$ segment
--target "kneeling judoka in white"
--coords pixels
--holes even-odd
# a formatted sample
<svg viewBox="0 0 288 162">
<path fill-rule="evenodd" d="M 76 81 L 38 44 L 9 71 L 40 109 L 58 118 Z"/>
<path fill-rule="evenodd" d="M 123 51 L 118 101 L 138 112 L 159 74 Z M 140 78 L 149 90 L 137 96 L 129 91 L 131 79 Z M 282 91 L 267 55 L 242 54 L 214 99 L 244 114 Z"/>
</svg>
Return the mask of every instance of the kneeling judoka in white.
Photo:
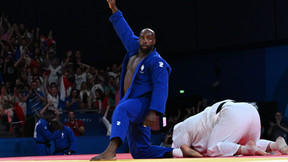
<svg viewBox="0 0 288 162">
<path fill-rule="evenodd" d="M 174 157 L 183 157 L 182 149 L 190 150 L 188 149 L 194 150 L 205 156 L 230 156 L 242 154 L 245 155 L 270 155 L 266 151 L 278 150 L 283 154 L 288 154 L 288 147 L 284 139 L 280 137 L 274 142 L 260 139 L 261 128 L 260 121 L 260 117 L 255 107 L 247 103 L 241 102 L 236 103 L 232 100 L 224 100 L 206 108 L 205 110 L 175 125 L 172 138 L 173 141 L 172 146 L 174 148 L 173 153 Z"/>
</svg>

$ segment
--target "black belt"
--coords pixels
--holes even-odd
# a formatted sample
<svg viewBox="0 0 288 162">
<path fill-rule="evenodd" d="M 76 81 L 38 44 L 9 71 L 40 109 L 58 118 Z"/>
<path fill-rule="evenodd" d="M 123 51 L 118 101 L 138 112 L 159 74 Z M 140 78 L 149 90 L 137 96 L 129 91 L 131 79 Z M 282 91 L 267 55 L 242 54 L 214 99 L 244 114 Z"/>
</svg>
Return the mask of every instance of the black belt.
<svg viewBox="0 0 288 162">
<path fill-rule="evenodd" d="M 222 106 L 227 102 L 223 102 L 220 104 L 219 105 L 216 111 L 216 114 L 222 110 Z"/>
<path fill-rule="evenodd" d="M 219 105 L 216 111 L 216 114 L 221 111 L 224 104 L 228 102 L 223 102 L 220 104 Z M 232 100 L 232 101 L 229 102 L 236 102 Z"/>
<path fill-rule="evenodd" d="M 63 149 L 57 149 L 54 151 L 54 155 L 56 153 L 63 152 L 64 152 L 64 151 L 69 149 L 69 147 L 67 147 Z"/>
<path fill-rule="evenodd" d="M 51 146 L 49 142 L 44 142 L 36 141 L 37 144 L 43 144 L 50 148 L 50 146 Z"/>
</svg>

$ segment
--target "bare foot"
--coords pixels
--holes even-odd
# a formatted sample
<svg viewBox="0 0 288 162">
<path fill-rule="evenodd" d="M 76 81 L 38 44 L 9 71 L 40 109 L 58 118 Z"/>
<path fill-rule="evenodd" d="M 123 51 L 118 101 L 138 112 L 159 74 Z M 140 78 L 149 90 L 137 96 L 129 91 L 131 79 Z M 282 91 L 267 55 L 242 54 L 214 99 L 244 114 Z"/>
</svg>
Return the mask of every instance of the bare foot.
<svg viewBox="0 0 288 162">
<path fill-rule="evenodd" d="M 180 148 L 183 154 L 183 157 L 203 157 L 203 155 L 196 151 L 184 144 L 180 146 Z"/>
<path fill-rule="evenodd" d="M 288 155 L 288 147 L 286 143 L 284 138 L 280 136 L 280 137 L 277 138 L 276 141 L 277 146 L 279 150 L 282 155 Z"/>
<path fill-rule="evenodd" d="M 91 158 L 90 161 L 112 161 L 117 160 L 116 154 L 108 153 L 109 152 L 104 152 L 102 153 L 97 156 Z"/>
</svg>

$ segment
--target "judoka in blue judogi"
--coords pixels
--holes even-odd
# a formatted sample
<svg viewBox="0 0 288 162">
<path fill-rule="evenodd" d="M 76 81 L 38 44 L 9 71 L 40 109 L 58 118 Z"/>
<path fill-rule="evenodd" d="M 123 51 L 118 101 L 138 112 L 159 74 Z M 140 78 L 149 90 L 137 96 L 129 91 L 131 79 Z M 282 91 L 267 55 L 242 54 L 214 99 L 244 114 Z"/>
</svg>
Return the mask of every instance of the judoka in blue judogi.
<svg viewBox="0 0 288 162">
<path fill-rule="evenodd" d="M 54 111 L 50 110 L 49 110 L 45 112 L 43 118 L 42 118 L 36 123 L 34 133 L 34 138 L 36 142 L 36 155 L 50 155 L 52 154 L 50 148 L 50 141 L 55 139 L 60 138 L 60 134 L 59 130 L 57 130 L 53 132 L 49 124 L 51 121 L 55 119 L 55 116 Z"/>
<path fill-rule="evenodd" d="M 76 140 L 77 142 L 76 135 L 75 137 L 74 133 L 71 128 L 68 127 L 63 125 L 57 121 L 54 122 L 57 122 L 60 126 L 60 138 L 58 138 L 54 140 L 55 148 L 54 154 L 57 155 L 70 155 L 76 153 L 76 149 L 77 145 Z"/>
<path fill-rule="evenodd" d="M 133 32 L 124 18 L 121 11 L 118 10 L 115 4 L 115 0 L 108 0 L 109 7 L 111 8 L 113 14 L 110 19 L 127 52 L 123 62 L 120 80 L 120 86 L 121 100 L 114 111 L 112 118 L 112 128 L 109 145 L 104 153 L 92 158 L 91 160 L 108 159 L 116 159 L 115 149 L 122 143 L 127 135 L 128 142 L 131 154 L 135 158 L 139 159 L 148 158 L 156 158 L 171 157 L 172 148 L 156 146 L 151 145 L 150 136 L 150 127 L 153 122 L 153 112 L 159 115 L 165 113 L 165 106 L 168 95 L 168 82 L 171 69 L 169 65 L 158 53 L 154 47 L 155 41 L 155 35 L 153 30 L 147 28 L 141 31 L 139 37 L 135 36 Z M 142 59 L 140 53 L 146 55 Z"/>
</svg>

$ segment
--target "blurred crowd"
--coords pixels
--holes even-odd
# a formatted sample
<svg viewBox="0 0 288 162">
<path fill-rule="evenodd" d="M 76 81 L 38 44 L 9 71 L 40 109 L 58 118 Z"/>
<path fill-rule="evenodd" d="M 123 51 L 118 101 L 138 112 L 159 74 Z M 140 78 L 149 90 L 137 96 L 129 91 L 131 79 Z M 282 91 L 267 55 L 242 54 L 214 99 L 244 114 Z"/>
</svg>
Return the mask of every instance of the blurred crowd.
<svg viewBox="0 0 288 162">
<path fill-rule="evenodd" d="M 45 105 L 49 109 L 54 110 L 56 107 L 60 114 L 68 112 L 69 110 L 86 112 L 100 113 L 104 113 L 109 106 L 111 112 L 120 100 L 119 81 L 121 65 L 113 64 L 104 68 L 89 65 L 82 61 L 84 54 L 79 50 L 74 51 L 70 50 L 67 51 L 64 58 L 60 58 L 57 53 L 56 42 L 53 38 L 53 34 L 52 30 L 45 34 L 39 28 L 33 29 L 29 29 L 23 24 L 10 24 L 7 16 L 3 14 L 0 18 L 0 83 L 1 87 L 0 106 L 0 136 L 3 137 L 32 137 L 33 135 L 35 124 L 41 117 L 41 111 Z"/>
</svg>

